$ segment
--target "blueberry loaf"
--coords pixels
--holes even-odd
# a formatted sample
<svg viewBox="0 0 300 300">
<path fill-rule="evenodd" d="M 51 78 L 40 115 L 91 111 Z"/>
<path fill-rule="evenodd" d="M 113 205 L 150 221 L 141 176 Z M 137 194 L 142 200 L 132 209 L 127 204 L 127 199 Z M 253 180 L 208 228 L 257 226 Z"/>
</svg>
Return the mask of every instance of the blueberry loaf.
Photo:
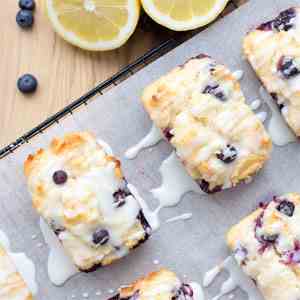
<svg viewBox="0 0 300 300">
<path fill-rule="evenodd" d="M 17 270 L 15 265 L 10 257 L 4 248 L 0 244 L 0 300 L 32 300 L 33 298 L 31 293 L 25 282 Z"/>
<path fill-rule="evenodd" d="M 272 201 L 261 204 L 259 208 L 243 220 L 238 224 L 231 228 L 227 236 L 227 243 L 232 250 L 236 259 L 246 274 L 252 278 L 262 293 L 266 300 L 295 300 L 300 299 L 300 228 L 299 224 L 300 218 L 300 195 L 294 193 L 290 193 L 280 197 L 274 197 Z"/>
<path fill-rule="evenodd" d="M 127 286 L 120 288 L 119 293 L 113 297 L 108 300 L 126 300 L 130 299 L 135 300 L 199 300 L 203 298 L 200 297 L 201 293 L 197 284 L 186 284 L 182 283 L 175 273 L 165 269 L 155 272 L 151 273 L 144 278 L 138 280 L 134 283 Z"/>
<path fill-rule="evenodd" d="M 82 271 L 92 271 L 102 265 L 107 265 L 127 254 L 131 250 L 147 239 L 151 229 L 144 215 L 138 202 L 127 187 L 127 183 L 121 172 L 120 161 L 105 151 L 105 147 L 101 146 L 89 132 L 67 134 L 61 139 L 57 138 L 52 141 L 48 149 L 42 149 L 33 155 L 29 155 L 25 163 L 24 168 L 32 198 L 33 206 L 46 221 L 55 233 L 67 252 L 72 258 L 76 266 Z"/>
<path fill-rule="evenodd" d="M 297 136 L 300 136 L 300 8 L 291 8 L 282 12 L 274 19 L 261 25 L 246 35 L 243 46 L 245 55 L 263 84 L 277 104 L 281 112 L 287 123 Z"/>
<path fill-rule="evenodd" d="M 225 66 L 218 64 L 211 58 L 205 55 L 201 55 L 191 59 L 183 65 L 178 67 L 149 86 L 145 89 L 142 99 L 145 108 L 156 125 L 175 148 L 178 155 L 188 172 L 205 192 L 210 193 L 219 191 L 223 189 L 232 187 L 248 179 L 258 171 L 269 157 L 272 145 L 270 139 L 261 122 L 246 103 L 238 81 Z"/>
</svg>

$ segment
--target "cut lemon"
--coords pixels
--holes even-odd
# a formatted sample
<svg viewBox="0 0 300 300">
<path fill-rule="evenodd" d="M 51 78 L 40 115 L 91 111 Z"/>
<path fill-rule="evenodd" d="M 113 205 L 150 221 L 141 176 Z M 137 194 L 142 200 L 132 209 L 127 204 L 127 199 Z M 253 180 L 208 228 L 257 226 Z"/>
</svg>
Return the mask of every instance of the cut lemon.
<svg viewBox="0 0 300 300">
<path fill-rule="evenodd" d="M 222 12 L 229 0 L 141 0 L 144 9 L 149 16 L 158 23 L 170 29 L 177 31 L 182 31 L 194 29 L 205 25 L 211 22 Z"/>
<path fill-rule="evenodd" d="M 66 40 L 74 45 L 87 50 L 98 51 L 110 50 L 120 47 L 127 41 L 134 31 L 138 21 L 140 13 L 140 5 L 139 0 L 46 0 L 47 12 L 50 20 L 56 32 Z"/>
</svg>

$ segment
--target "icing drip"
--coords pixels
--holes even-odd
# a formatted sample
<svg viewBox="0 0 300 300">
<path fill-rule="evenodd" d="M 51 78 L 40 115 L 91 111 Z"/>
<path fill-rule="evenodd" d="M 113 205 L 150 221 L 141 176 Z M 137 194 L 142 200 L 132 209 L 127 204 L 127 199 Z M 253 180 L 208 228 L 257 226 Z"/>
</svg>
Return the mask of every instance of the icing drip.
<svg viewBox="0 0 300 300">
<path fill-rule="evenodd" d="M 149 133 L 139 142 L 135 145 L 129 148 L 125 153 L 125 157 L 128 159 L 132 159 L 136 157 L 140 151 L 146 148 L 156 145 L 159 141 L 163 139 L 162 135 L 159 129 L 153 124 L 151 129 Z"/>
<path fill-rule="evenodd" d="M 132 193 L 138 201 L 143 210 L 144 214 L 151 226 L 153 231 L 157 230 L 160 226 L 161 223 L 159 217 L 159 213 L 161 209 L 166 207 L 175 206 L 179 203 L 183 195 L 191 191 L 203 194 L 195 182 L 186 172 L 176 155 L 173 151 L 170 156 L 162 162 L 160 169 L 159 168 L 162 178 L 162 182 L 161 186 L 155 189 L 151 190 L 152 195 L 159 200 L 159 205 L 154 210 L 150 209 L 147 203 L 139 194 L 136 188 L 132 185 L 128 183 L 128 187 Z M 191 218 L 191 214 L 186 214 L 180 217 L 181 220 L 185 220 Z M 175 216 L 174 220 L 168 222 L 179 220 L 179 218 Z"/>
<path fill-rule="evenodd" d="M 219 293 L 211 300 L 217 300 L 233 291 L 238 287 L 248 294 L 248 300 L 263 300 L 262 296 L 256 288 L 254 284 L 249 277 L 246 276 L 236 262 L 233 257 L 229 256 L 219 265 L 210 270 L 204 275 L 203 286 L 207 287 L 212 284 L 218 274 L 223 270 L 227 270 L 229 274 L 228 279 L 222 284 Z"/>
<path fill-rule="evenodd" d="M 236 70 L 236 71 L 232 73 L 234 74 L 232 74 L 235 79 L 237 80 L 241 80 L 243 78 L 244 72 L 241 70 Z"/>
<path fill-rule="evenodd" d="M 252 110 L 256 110 L 259 109 L 262 104 L 262 101 L 259 99 L 257 99 L 253 101 L 250 103 L 250 106 Z"/>
<path fill-rule="evenodd" d="M 269 94 L 267 93 L 263 87 L 261 87 L 260 92 L 262 99 L 266 102 L 270 109 L 272 113 L 272 115 L 268 125 L 268 130 L 272 140 L 275 145 L 279 146 L 283 146 L 289 143 L 294 142 L 296 141 L 296 137 L 288 126 L 285 121 L 281 115 L 279 110 L 276 104 Z"/>
<path fill-rule="evenodd" d="M 51 230 L 46 222 L 40 217 L 40 228 L 45 240 L 49 247 L 48 266 L 48 275 L 50 280 L 53 284 L 58 286 L 62 285 L 70 278 L 79 272 L 75 266 L 71 259 L 65 252 L 63 247 L 52 230 Z"/>
<path fill-rule="evenodd" d="M 177 157 L 175 152 L 172 152 L 170 156 L 162 163 L 159 170 L 162 176 L 162 185 L 158 188 L 151 190 L 152 195 L 159 200 L 161 208 L 164 207 L 176 206 L 180 201 L 182 196 L 188 192 L 193 191 L 197 193 L 202 193 L 199 188 L 195 181 L 189 176 L 183 167 L 181 162 Z"/>
<path fill-rule="evenodd" d="M 192 218 L 192 213 L 186 213 L 172 218 L 170 218 L 165 221 L 166 223 L 170 223 L 175 222 L 181 220 L 187 220 Z"/>
<path fill-rule="evenodd" d="M 193 290 L 193 300 L 205 300 L 204 293 L 202 288 L 201 285 L 195 282 L 192 282 L 188 284 L 190 285 Z"/>
<path fill-rule="evenodd" d="M 260 122 L 265 122 L 267 118 L 268 114 L 267 116 L 267 112 L 263 112 L 265 111 L 257 113 L 257 117 L 262 121 Z"/>
<path fill-rule="evenodd" d="M 218 265 L 216 266 L 210 270 L 205 273 L 203 280 L 203 285 L 204 287 L 208 287 L 214 280 L 219 273 L 220 273 L 222 269 L 221 266 Z"/>
</svg>

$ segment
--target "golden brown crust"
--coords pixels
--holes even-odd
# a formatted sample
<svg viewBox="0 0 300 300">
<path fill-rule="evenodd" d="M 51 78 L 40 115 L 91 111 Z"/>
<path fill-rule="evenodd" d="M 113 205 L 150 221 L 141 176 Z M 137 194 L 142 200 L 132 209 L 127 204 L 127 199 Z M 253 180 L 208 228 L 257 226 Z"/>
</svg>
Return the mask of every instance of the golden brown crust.
<svg viewBox="0 0 300 300">
<path fill-rule="evenodd" d="M 277 103 L 281 112 L 287 123 L 298 137 L 300 134 L 300 92 L 299 75 L 293 76 L 289 78 L 283 77 L 279 69 L 280 63 L 284 57 L 299 61 L 300 59 L 300 39 L 298 38 L 300 31 L 299 25 L 300 7 L 295 8 L 295 17 L 290 20 L 291 28 L 288 30 L 279 30 L 271 27 L 266 30 L 257 29 L 250 32 L 245 36 L 243 43 L 243 51 L 247 59 L 256 73 L 263 85 L 273 98 L 275 103 Z"/>
<path fill-rule="evenodd" d="M 272 147 L 271 140 L 262 123 L 246 103 L 238 81 L 226 67 L 217 63 L 209 57 L 199 59 L 195 57 L 182 66 L 176 68 L 146 88 L 142 97 L 142 101 L 153 122 L 162 132 L 176 150 L 177 154 L 193 179 L 197 181 L 202 189 L 206 192 L 217 191 L 232 187 L 254 175 L 262 168 L 265 162 L 269 158 Z M 228 159 L 223 158 L 218 153 L 225 153 Z M 233 154 L 234 158 L 228 157 Z"/>
<path fill-rule="evenodd" d="M 299 284 L 300 280 L 299 251 L 299 243 L 300 229 L 299 225 L 300 215 L 300 195 L 296 193 L 289 193 L 279 197 L 273 197 L 270 202 L 261 203 L 259 208 L 231 228 L 227 234 L 227 243 L 237 261 L 246 274 L 254 280 L 266 300 L 299 300 L 300 292 Z"/>
<path fill-rule="evenodd" d="M 24 163 L 24 169 L 27 179 L 29 189 L 31 193 L 33 206 L 37 211 L 56 232 L 67 253 L 71 256 L 76 266 L 83 271 L 94 270 L 96 266 L 107 265 L 127 254 L 132 249 L 148 238 L 151 229 L 145 220 L 141 220 L 142 213 L 140 205 L 127 187 L 127 183 L 122 174 L 120 161 L 112 155 L 108 145 L 101 141 L 97 142 L 94 136 L 87 132 L 77 132 L 68 134 L 61 138 L 55 138 L 47 149 L 38 150 L 36 154 L 30 155 Z M 57 173 L 66 174 L 63 182 L 56 182 L 55 177 Z M 105 235 L 103 245 L 102 242 L 103 234 Z"/>
<path fill-rule="evenodd" d="M 154 300 L 159 299 L 170 299 L 168 298 L 155 298 L 155 289 L 159 291 L 159 286 L 166 283 L 169 285 L 174 285 L 174 288 L 178 287 L 179 281 L 176 274 L 166 269 L 162 269 L 151 273 L 144 277 L 139 279 L 131 284 L 120 289 L 120 297 L 125 298 L 133 296 L 133 295 L 138 292 L 143 300 L 143 294 L 153 294 Z M 172 291 L 170 289 L 169 293 Z"/>
</svg>

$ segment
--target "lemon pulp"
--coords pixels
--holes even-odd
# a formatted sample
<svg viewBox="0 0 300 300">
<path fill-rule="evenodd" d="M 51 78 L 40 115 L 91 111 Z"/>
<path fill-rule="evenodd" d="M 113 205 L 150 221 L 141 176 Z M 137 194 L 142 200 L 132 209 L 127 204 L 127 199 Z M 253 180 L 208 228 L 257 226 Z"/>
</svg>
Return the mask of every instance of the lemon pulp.
<svg viewBox="0 0 300 300">
<path fill-rule="evenodd" d="M 145 10 L 154 20 L 163 25 L 171 29 L 178 30 L 187 30 L 195 28 L 201 26 L 205 25 L 217 17 L 219 13 L 223 10 L 228 1 L 228 0 L 158 0 L 142 0 L 142 3 Z"/>
<path fill-rule="evenodd" d="M 138 21 L 140 6 L 138 0 L 47 0 L 47 8 L 49 17 L 55 29 L 63 38 L 80 47 L 92 50 L 100 50 L 103 48 L 111 49 L 119 46 L 127 40 L 134 30 Z M 100 42 L 107 42 L 106 46 Z"/>
</svg>

